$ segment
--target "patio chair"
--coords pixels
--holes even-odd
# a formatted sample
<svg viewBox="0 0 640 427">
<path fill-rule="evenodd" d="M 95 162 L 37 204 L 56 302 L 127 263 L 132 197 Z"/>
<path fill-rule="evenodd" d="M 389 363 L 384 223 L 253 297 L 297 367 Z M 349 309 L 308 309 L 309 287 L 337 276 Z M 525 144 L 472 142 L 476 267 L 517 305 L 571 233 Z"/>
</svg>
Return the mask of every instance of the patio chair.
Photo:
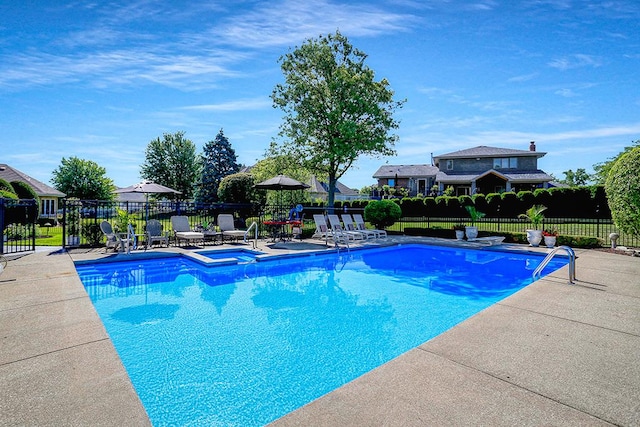
<svg viewBox="0 0 640 427">
<path fill-rule="evenodd" d="M 167 235 L 163 234 L 162 225 L 158 220 L 153 219 L 148 221 L 146 226 L 145 249 L 153 246 L 154 243 L 158 242 L 162 244 L 163 242 L 169 248 L 169 239 Z"/>
<path fill-rule="evenodd" d="M 312 236 L 312 238 L 327 239 L 332 237 L 331 234 L 332 234 L 326 222 L 324 215 L 320 214 L 314 214 L 313 219 L 316 226 L 316 230 Z"/>
<path fill-rule="evenodd" d="M 365 240 L 365 235 L 359 232 L 351 231 L 346 230 L 342 225 L 338 215 L 334 214 L 329 214 L 327 216 L 333 235 L 339 235 L 346 236 L 350 240 Z"/>
<path fill-rule="evenodd" d="M 365 230 L 369 230 L 373 231 L 377 233 L 377 238 L 382 238 L 387 237 L 387 233 L 385 230 L 381 229 L 367 229 L 365 225 L 365 222 L 361 214 L 353 214 L 353 218 L 356 225 L 357 229 L 362 231 Z"/>
<path fill-rule="evenodd" d="M 356 225 L 351 215 L 349 214 L 341 214 L 341 218 L 346 230 L 355 232 L 360 233 L 364 236 L 364 239 L 373 238 L 377 238 L 378 234 L 376 231 L 372 230 L 363 229 L 359 229 Z"/>
<path fill-rule="evenodd" d="M 191 230 L 188 220 L 188 217 L 184 216 L 171 216 L 171 222 L 177 246 L 181 240 L 185 240 L 188 242 L 192 242 L 199 241 L 204 243 L 204 233 L 200 232 L 195 232 Z"/>
<path fill-rule="evenodd" d="M 100 228 L 106 238 L 105 251 L 106 252 L 108 248 L 112 248 L 116 251 L 120 250 L 123 251 L 129 248 L 133 243 L 132 239 L 126 237 L 122 237 L 114 232 L 112 226 L 108 221 L 105 220 L 100 223 Z"/>
<path fill-rule="evenodd" d="M 321 214 L 313 214 L 314 223 L 316 224 L 316 231 L 311 237 L 325 240 L 325 242 L 332 240 L 335 244 L 342 243 L 348 246 L 349 240 L 353 240 L 352 236 L 347 235 L 341 227 L 339 230 L 334 230 L 328 226 L 325 217 Z"/>
<path fill-rule="evenodd" d="M 244 230 L 235 229 L 234 218 L 232 214 L 219 214 L 217 218 L 219 228 L 221 233 L 222 233 L 223 241 L 225 237 L 229 237 L 237 241 L 240 237 L 246 241 L 247 232 Z"/>
</svg>

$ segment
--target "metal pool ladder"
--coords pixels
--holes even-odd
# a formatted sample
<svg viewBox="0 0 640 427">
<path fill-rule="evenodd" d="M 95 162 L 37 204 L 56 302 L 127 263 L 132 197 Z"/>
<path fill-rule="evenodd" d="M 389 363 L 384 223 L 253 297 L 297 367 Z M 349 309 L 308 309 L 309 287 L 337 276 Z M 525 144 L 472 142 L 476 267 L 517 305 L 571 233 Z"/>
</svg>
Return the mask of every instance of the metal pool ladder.
<svg viewBox="0 0 640 427">
<path fill-rule="evenodd" d="M 569 260 L 569 283 L 573 284 L 576 279 L 575 268 L 575 262 L 576 258 L 574 250 L 568 246 L 565 245 L 556 247 L 550 252 L 546 256 L 537 268 L 533 271 L 533 279 L 535 280 L 540 277 L 543 270 L 548 264 L 551 260 L 558 252 L 559 250 L 563 250 L 567 253 Z"/>
</svg>

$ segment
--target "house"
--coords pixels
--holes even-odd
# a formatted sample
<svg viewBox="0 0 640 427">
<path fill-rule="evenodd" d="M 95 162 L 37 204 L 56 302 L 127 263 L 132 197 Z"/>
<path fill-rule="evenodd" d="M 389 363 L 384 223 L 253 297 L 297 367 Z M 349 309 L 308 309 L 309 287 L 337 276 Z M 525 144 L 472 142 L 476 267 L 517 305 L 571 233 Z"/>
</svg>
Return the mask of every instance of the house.
<svg viewBox="0 0 640 427">
<path fill-rule="evenodd" d="M 28 184 L 40 198 L 40 218 L 45 218 L 56 219 L 58 207 L 59 199 L 63 198 L 67 195 L 52 187 L 14 168 L 6 164 L 0 164 L 0 178 L 5 180 L 8 182 L 19 181 Z"/>
<path fill-rule="evenodd" d="M 516 192 L 541 188 L 548 188 L 553 177 L 538 168 L 537 160 L 547 153 L 536 151 L 536 142 L 532 141 L 529 146 L 529 150 L 522 150 L 481 146 L 436 156 L 432 159 L 437 168 L 436 181 L 441 192 L 451 185 L 456 195 L 481 193 L 485 194 L 512 191 Z"/>
<path fill-rule="evenodd" d="M 442 194 L 448 187 L 452 187 L 456 195 L 481 193 L 485 194 L 497 192 L 531 190 L 538 188 L 549 188 L 553 177 L 538 168 L 537 160 L 547 153 L 536 151 L 535 142 L 531 141 L 528 150 L 522 150 L 480 146 L 432 157 L 432 165 L 383 165 L 373 176 L 378 182 L 379 187 L 386 185 L 396 188 L 408 188 L 410 197 L 419 194 L 428 196 L 433 185 L 437 186 L 438 194 Z"/>
<path fill-rule="evenodd" d="M 328 184 L 320 181 L 313 175 L 308 183 L 311 187 L 306 190 L 311 194 L 311 199 L 321 199 L 326 201 L 328 197 Z M 357 190 L 352 189 L 337 181 L 334 197 L 336 201 L 345 201 L 361 199 L 363 198 Z"/>
<path fill-rule="evenodd" d="M 426 164 L 420 164 L 416 165 L 385 165 L 379 168 L 373 176 L 378 181 L 378 187 L 382 187 L 386 185 L 393 188 L 407 188 L 409 191 L 409 196 L 413 197 L 419 194 L 428 195 L 432 187 L 435 183 L 438 168 L 434 166 Z"/>
</svg>

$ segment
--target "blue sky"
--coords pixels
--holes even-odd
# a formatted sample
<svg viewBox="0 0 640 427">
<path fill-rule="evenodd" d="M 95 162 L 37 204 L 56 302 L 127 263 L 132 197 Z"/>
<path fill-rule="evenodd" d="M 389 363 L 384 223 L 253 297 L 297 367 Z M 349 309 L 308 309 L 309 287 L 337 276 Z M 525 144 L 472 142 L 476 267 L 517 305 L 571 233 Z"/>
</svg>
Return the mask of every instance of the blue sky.
<svg viewBox="0 0 640 427">
<path fill-rule="evenodd" d="M 561 179 L 563 170 L 584 168 L 591 173 L 593 164 L 607 160 L 640 137 L 640 3 L 636 0 L 587 1 L 573 0 L 436 0 L 348 1 L 314 0 L 181 1 L 127 0 L 99 1 L 25 1 L 0 3 L 0 160 L 48 184 L 63 157 L 75 156 L 99 163 L 118 187 L 137 183 L 147 144 L 164 133 L 184 131 L 199 149 L 223 127 L 241 163 L 249 165 L 261 159 L 271 140 L 277 135 L 283 112 L 273 108 L 269 97 L 275 84 L 284 81 L 277 58 L 311 38 L 340 30 L 352 44 L 369 55 L 367 61 L 378 79 L 387 78 L 398 99 L 407 99 L 396 117 L 400 122 L 397 156 L 379 159 L 363 157 L 340 181 L 356 189 L 375 182 L 371 175 L 383 164 L 429 164 L 431 156 L 482 145 L 528 150 L 531 139 L 547 155 L 539 161 L 539 167 Z"/>
</svg>

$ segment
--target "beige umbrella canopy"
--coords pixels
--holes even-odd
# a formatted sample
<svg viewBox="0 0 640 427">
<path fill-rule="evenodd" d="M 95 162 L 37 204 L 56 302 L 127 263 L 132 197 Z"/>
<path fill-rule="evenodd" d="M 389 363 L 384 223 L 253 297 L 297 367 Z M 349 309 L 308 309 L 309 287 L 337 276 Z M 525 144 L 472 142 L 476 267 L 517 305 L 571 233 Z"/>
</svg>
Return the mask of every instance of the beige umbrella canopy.
<svg viewBox="0 0 640 427">
<path fill-rule="evenodd" d="M 142 182 L 123 188 L 116 190 L 115 189 L 115 193 L 143 193 L 147 195 L 150 194 L 181 194 L 181 192 L 159 184 L 155 183 L 151 181 L 142 181 Z"/>
</svg>

